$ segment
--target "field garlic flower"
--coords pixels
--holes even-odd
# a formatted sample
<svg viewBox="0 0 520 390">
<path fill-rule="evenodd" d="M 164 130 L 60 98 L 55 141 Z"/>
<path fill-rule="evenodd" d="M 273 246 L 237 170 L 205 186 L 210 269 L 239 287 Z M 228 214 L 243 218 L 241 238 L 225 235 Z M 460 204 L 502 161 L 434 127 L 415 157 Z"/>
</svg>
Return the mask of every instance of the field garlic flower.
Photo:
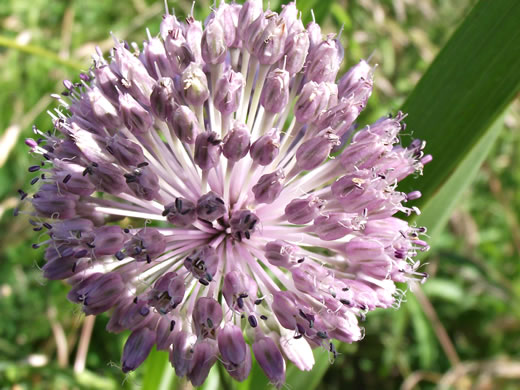
<svg viewBox="0 0 520 390">
<path fill-rule="evenodd" d="M 363 59 L 337 81 L 344 50 L 335 34 L 323 37 L 316 22 L 303 27 L 294 2 L 284 6 L 280 14 L 264 9 L 258 1 L 249 0 L 243 5 L 221 3 L 202 24 L 190 15 L 183 23 L 167 11 L 157 37 L 148 36 L 142 47 L 117 40 L 107 61 L 99 50 L 89 71 L 80 75 L 80 82 L 65 81 L 62 96 L 56 95 L 62 106 L 53 113 L 54 129 L 46 132 L 36 129 L 37 138 L 25 141 L 41 162 L 28 168 L 40 186 L 32 197 L 20 190 L 21 196 L 32 203 L 31 225 L 49 237 L 33 247 L 46 246 L 43 275 L 50 280 L 66 280 L 72 287 L 67 297 L 91 316 L 111 310 L 108 332 L 132 331 L 122 354 L 122 371 L 133 371 L 145 360 L 153 345 L 168 352 L 177 376 L 185 376 L 196 386 L 201 385 L 217 359 L 238 382 L 248 378 L 253 355 L 273 385 L 281 387 L 285 380 L 286 358 L 302 370 L 310 370 L 314 363 L 312 348 L 321 347 L 335 355 L 333 339 L 349 343 L 363 339 L 363 329 L 359 324 L 372 309 L 397 306 L 403 293 L 394 282 L 414 282 L 425 278 L 413 256 L 429 247 L 420 237 L 427 230 L 412 226 L 394 214 L 419 212 L 405 203 L 420 196 L 420 192 L 401 193 L 396 184 L 409 175 L 420 173 L 431 157 L 423 155 L 424 143 L 417 139 L 405 148 L 399 141 L 404 114 L 384 118 L 358 131 L 354 124 L 372 92 L 373 68 Z"/>
</svg>

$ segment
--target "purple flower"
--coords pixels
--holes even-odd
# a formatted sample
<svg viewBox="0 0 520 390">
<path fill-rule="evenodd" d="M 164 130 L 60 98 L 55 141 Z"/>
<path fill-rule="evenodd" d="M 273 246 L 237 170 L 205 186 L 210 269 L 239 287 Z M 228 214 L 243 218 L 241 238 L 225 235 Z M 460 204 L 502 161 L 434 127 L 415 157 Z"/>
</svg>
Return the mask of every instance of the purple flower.
<svg viewBox="0 0 520 390">
<path fill-rule="evenodd" d="M 144 360 L 153 346 L 170 352 L 170 360 L 178 376 L 186 376 L 196 387 L 204 382 L 213 364 L 222 364 L 235 380 L 246 380 L 251 369 L 252 353 L 272 384 L 283 386 L 287 359 L 303 370 L 310 370 L 314 362 L 312 348 L 321 347 L 333 353 L 332 338 L 351 343 L 364 337 L 359 322 L 373 309 L 398 306 L 403 293 L 394 282 L 414 283 L 425 279 L 414 256 L 429 247 L 421 237 L 427 230 L 398 219 L 397 212 L 408 214 L 420 211 L 406 203 L 421 196 L 419 191 L 400 193 L 396 184 L 409 175 L 419 174 L 432 157 L 423 155 L 424 142 L 416 140 L 406 147 L 399 140 L 404 114 L 382 119 L 358 131 L 352 126 L 372 92 L 372 67 L 363 60 L 337 81 L 343 51 L 337 36 L 324 37 L 314 22 L 304 29 L 294 3 L 285 6 L 281 15 L 260 9 L 257 2 L 249 0 L 243 5 L 222 3 L 209 17 L 204 27 L 190 16 L 184 24 L 168 13 L 163 19 L 159 36 L 148 38 L 141 53 L 124 42 L 118 42 L 107 61 L 99 52 L 89 73 L 78 83 L 64 82 L 68 92 L 53 115 L 54 131 L 35 130 L 39 139 L 24 141 L 41 162 L 30 167 L 31 183 L 43 183 L 32 197 L 21 191 L 22 199 L 32 202 L 33 229 L 47 231 L 46 247 L 44 277 L 65 280 L 73 286 L 68 296 L 88 315 L 111 311 L 109 332 L 132 331 L 123 352 L 122 370 L 135 370 Z"/>
</svg>

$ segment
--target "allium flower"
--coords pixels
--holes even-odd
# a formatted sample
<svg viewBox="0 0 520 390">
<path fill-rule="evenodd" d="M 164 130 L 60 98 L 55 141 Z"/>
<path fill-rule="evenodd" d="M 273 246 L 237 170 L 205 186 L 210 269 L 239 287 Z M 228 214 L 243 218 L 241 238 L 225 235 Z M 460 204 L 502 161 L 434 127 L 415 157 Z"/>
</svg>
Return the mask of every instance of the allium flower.
<svg viewBox="0 0 520 390">
<path fill-rule="evenodd" d="M 252 353 L 271 382 L 279 388 L 285 381 L 286 358 L 305 371 L 314 365 L 312 349 L 320 346 L 335 355 L 333 339 L 349 343 L 363 339 L 362 321 L 369 310 L 398 306 L 402 293 L 394 282 L 411 282 L 425 278 L 413 256 L 429 247 L 419 236 L 426 232 L 394 216 L 419 211 L 405 203 L 421 195 L 417 191 L 407 194 L 397 191 L 396 184 L 410 174 L 419 173 L 431 157 L 423 155 L 424 143 L 416 139 L 406 148 L 398 140 L 404 114 L 385 118 L 356 132 L 353 124 L 371 95 L 373 68 L 363 60 L 336 82 L 344 50 L 334 34 L 323 38 L 317 23 L 303 27 L 294 3 L 286 5 L 279 15 L 250 0 L 243 5 L 222 3 L 202 24 L 190 16 L 183 23 L 167 12 L 162 21 L 159 36 L 147 38 L 142 47 L 117 41 L 107 62 L 98 50 L 92 68 L 75 83 L 64 81 L 66 91 L 58 98 L 63 107 L 53 112 L 54 130 L 46 132 L 35 129 L 40 138 L 26 140 L 33 154 L 40 156 L 42 162 L 29 168 L 41 186 L 31 199 L 34 230 L 45 230 L 49 239 L 33 246 L 46 246 L 44 276 L 49 279 L 64 279 L 73 286 L 67 298 L 81 305 L 87 316 L 111 310 L 108 332 L 132 331 L 122 353 L 122 371 L 133 371 L 145 360 L 153 345 L 170 352 L 170 360 L 178 376 L 186 376 L 196 387 L 204 382 L 212 365 L 219 360 L 232 377 L 241 382 L 250 375 Z"/>
</svg>

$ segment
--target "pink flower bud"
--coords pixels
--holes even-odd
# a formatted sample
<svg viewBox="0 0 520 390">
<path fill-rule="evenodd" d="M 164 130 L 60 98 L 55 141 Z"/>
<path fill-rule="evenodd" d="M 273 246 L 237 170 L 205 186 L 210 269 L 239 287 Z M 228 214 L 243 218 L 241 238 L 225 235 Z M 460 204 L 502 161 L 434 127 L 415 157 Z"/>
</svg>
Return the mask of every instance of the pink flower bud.
<svg viewBox="0 0 520 390">
<path fill-rule="evenodd" d="M 158 119 L 165 121 L 172 117 L 174 111 L 176 106 L 174 97 L 176 92 L 174 86 L 173 80 L 168 77 L 162 77 L 155 83 L 150 97 L 151 111 Z"/>
<path fill-rule="evenodd" d="M 279 113 L 283 111 L 288 103 L 289 97 L 289 88 L 290 76 L 288 71 L 280 69 L 275 69 L 268 74 L 261 94 L 260 101 L 266 112 L 273 113 Z"/>
<path fill-rule="evenodd" d="M 227 53 L 227 49 L 225 31 L 219 20 L 213 18 L 205 28 L 202 36 L 201 47 L 202 57 L 206 63 L 214 65 L 224 62 Z"/>
<path fill-rule="evenodd" d="M 139 367 L 149 354 L 155 342 L 155 333 L 147 328 L 142 328 L 131 333 L 125 344 L 122 359 L 122 371 L 125 373 L 132 371 Z"/>
<path fill-rule="evenodd" d="M 342 61 L 344 53 L 342 46 L 337 38 L 329 37 L 314 47 L 313 47 L 309 54 L 309 62 L 306 68 L 306 75 L 308 79 L 317 82 L 334 82 Z"/>
<path fill-rule="evenodd" d="M 214 103 L 216 108 L 223 114 L 227 115 L 233 113 L 238 109 L 242 95 L 242 91 L 245 84 L 242 74 L 229 69 L 228 71 L 223 74 L 221 78 L 217 82 L 214 98 Z"/>
<path fill-rule="evenodd" d="M 189 144 L 194 144 L 198 135 L 201 133 L 200 126 L 196 117 L 195 113 L 186 106 L 182 105 L 175 110 L 171 123 L 176 136 L 183 142 Z"/>
<path fill-rule="evenodd" d="M 135 166 L 140 163 L 146 161 L 141 147 L 135 143 L 120 135 L 116 134 L 114 137 L 110 137 L 106 142 L 106 149 L 110 154 L 114 156 L 117 161 L 123 165 L 128 166 Z"/>
<path fill-rule="evenodd" d="M 217 360 L 218 349 L 215 342 L 211 340 L 203 340 L 195 345 L 193 354 L 189 366 L 189 370 L 188 377 L 194 387 L 202 385 L 207 377 L 212 366 Z"/>
<path fill-rule="evenodd" d="M 310 222 L 316 218 L 319 214 L 320 209 L 324 206 L 324 201 L 314 196 L 310 196 L 305 199 L 294 199 L 286 206 L 285 211 L 285 215 L 287 219 L 290 223 L 299 224 L 305 224 Z"/>
<path fill-rule="evenodd" d="M 269 262 L 274 265 L 280 267 L 289 268 L 292 266 L 291 262 L 291 258 L 293 255 L 297 255 L 297 250 L 295 246 L 282 240 L 276 240 L 267 243 L 265 247 L 265 255 Z"/>
<path fill-rule="evenodd" d="M 222 152 L 225 157 L 229 160 L 233 162 L 238 161 L 246 156 L 249 150 L 250 144 L 250 132 L 248 127 L 243 123 L 235 121 L 232 128 L 228 132 L 224 138 L 223 143 Z"/>
<path fill-rule="evenodd" d="M 268 378 L 275 387 L 280 388 L 285 381 L 285 362 L 281 353 L 272 339 L 264 336 L 260 338 L 253 343 L 253 352 L 258 363 Z"/>
<path fill-rule="evenodd" d="M 250 152 L 251 157 L 255 163 L 264 166 L 270 165 L 278 155 L 280 146 L 279 141 L 280 140 L 278 132 L 274 129 L 265 135 L 264 135 L 259 138 L 251 145 Z"/>
<path fill-rule="evenodd" d="M 298 167 L 303 170 L 311 170 L 317 167 L 327 159 L 333 147 L 340 144 L 339 138 L 329 129 L 325 129 L 316 136 L 303 143 L 298 149 L 296 153 L 296 156 Z"/>
<path fill-rule="evenodd" d="M 194 106 L 201 106 L 209 97 L 209 90 L 206 76 L 199 64 L 192 62 L 182 73 L 181 79 L 184 97 L 187 103 Z"/>
<path fill-rule="evenodd" d="M 330 83 L 317 83 L 313 81 L 309 81 L 304 85 L 294 108 L 295 116 L 299 123 L 307 124 L 312 122 L 317 119 L 319 115 L 329 107 L 331 103 L 335 103 L 337 96 L 337 85 Z"/>
<path fill-rule="evenodd" d="M 146 134 L 153 124 L 154 120 L 150 113 L 146 110 L 129 94 L 126 93 L 119 96 L 119 101 L 122 118 L 124 124 L 130 131 L 136 135 L 142 135 Z"/>
<path fill-rule="evenodd" d="M 226 323 L 223 328 L 219 331 L 218 338 L 218 347 L 223 359 L 227 362 L 229 362 L 237 366 L 243 363 L 246 358 L 246 353 L 247 347 L 242 333 L 242 329 L 239 327 L 230 323 Z"/>
<path fill-rule="evenodd" d="M 222 141 L 218 137 L 217 133 L 210 131 L 205 131 L 197 136 L 195 144 L 195 150 L 194 159 L 196 164 L 203 170 L 208 170 L 215 167 L 218 163 L 220 157 L 221 149 L 220 145 Z"/>
<path fill-rule="evenodd" d="M 259 203 L 265 203 L 269 204 L 274 202 L 279 196 L 283 189 L 283 183 L 285 176 L 281 170 L 277 170 L 277 171 L 267 174 L 261 176 L 257 183 L 253 186 L 252 191 L 254 193 L 256 202 Z"/>
</svg>

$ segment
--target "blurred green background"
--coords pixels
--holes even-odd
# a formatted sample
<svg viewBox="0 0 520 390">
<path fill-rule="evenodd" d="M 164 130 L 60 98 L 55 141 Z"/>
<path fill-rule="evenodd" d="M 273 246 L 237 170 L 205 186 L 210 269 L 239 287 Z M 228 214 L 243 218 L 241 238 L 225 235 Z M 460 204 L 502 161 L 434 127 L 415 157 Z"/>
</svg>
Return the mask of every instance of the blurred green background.
<svg viewBox="0 0 520 390">
<path fill-rule="evenodd" d="M 26 171 L 31 159 L 22 141 L 30 135 L 32 123 L 43 129 L 50 128 L 51 123 L 45 111 L 55 106 L 49 94 L 61 91 L 63 78 L 76 80 L 79 69 L 87 69 L 96 45 L 106 52 L 113 44 L 108 32 L 114 32 L 118 38 L 141 43 L 147 26 L 156 35 L 164 6 L 161 1 L 143 0 L 117 1 L 100 0 L 76 1 L 54 0 L 0 0 L 0 389 L 99 389 L 140 388 L 144 373 L 151 363 L 127 377 L 117 368 L 126 334 L 114 335 L 104 331 L 108 315 L 86 323 L 78 308 L 66 300 L 67 285 L 59 282 L 47 282 L 41 277 L 42 251 L 31 249 L 31 243 L 40 240 L 23 216 L 14 219 L 12 210 L 20 203 L 15 190 L 28 187 Z M 520 212 L 520 104 L 517 98 L 506 112 L 503 129 L 471 188 L 465 192 L 441 233 L 432 239 L 432 248 L 426 259 L 430 279 L 416 295 L 409 294 L 399 310 L 376 311 L 367 316 L 365 339 L 357 344 L 339 346 L 339 356 L 318 385 L 318 389 L 430 389 L 439 387 L 459 389 L 520 389 Z M 360 122 L 367 123 L 399 108 L 436 55 L 474 4 L 475 0 L 367 0 L 333 1 L 297 0 L 305 22 L 309 21 L 311 7 L 325 32 L 337 32 L 343 24 L 342 40 L 346 46 L 344 68 L 370 56 L 377 67 L 374 92 Z M 179 16 L 185 16 L 193 5 L 188 1 L 169 2 Z M 197 1 L 194 12 L 199 19 L 207 16 L 209 1 Z M 205 389 L 218 389 L 222 384 L 210 380 Z M 271 9 L 279 9 L 280 1 L 270 0 Z M 92 336 L 88 336 L 88 328 L 94 324 Z M 323 350 L 321 359 L 329 359 Z"/>
</svg>

